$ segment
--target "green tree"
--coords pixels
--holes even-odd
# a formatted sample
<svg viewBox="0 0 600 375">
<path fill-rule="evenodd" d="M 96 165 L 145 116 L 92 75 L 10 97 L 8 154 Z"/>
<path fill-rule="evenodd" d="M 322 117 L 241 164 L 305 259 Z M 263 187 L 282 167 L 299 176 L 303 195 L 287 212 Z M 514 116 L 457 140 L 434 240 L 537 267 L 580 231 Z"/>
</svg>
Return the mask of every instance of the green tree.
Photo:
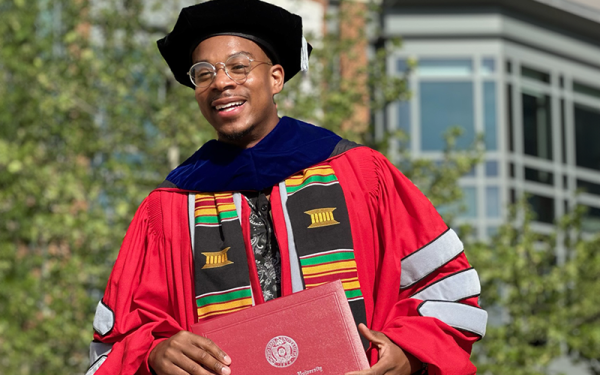
<svg viewBox="0 0 600 375">
<path fill-rule="evenodd" d="M 145 24 L 143 1 L 89 3 L 82 0 L 53 0 L 33 2 L 2 0 L 0 4 L 0 33 L 4 34 L 0 49 L 0 286 L 0 372 L 6 374 L 50 374 L 83 373 L 88 366 L 87 347 L 91 339 L 93 314 L 127 225 L 136 207 L 147 193 L 161 181 L 178 159 L 177 154 L 189 155 L 212 135 L 209 127 L 199 114 L 192 90 L 182 87 L 167 79 L 166 68 L 153 42 L 168 31 Z"/>
<path fill-rule="evenodd" d="M 581 206 L 563 217 L 556 225 L 556 230 L 550 235 L 543 235 L 535 231 L 532 225 L 535 217 L 525 198 L 510 208 L 510 214 L 498 233 L 489 243 L 473 242 L 469 244 L 471 261 L 479 271 L 483 289 L 482 305 L 489 310 L 491 319 L 486 336 L 480 345 L 476 346 L 475 359 L 481 373 L 500 374 L 549 374 L 551 362 L 563 354 L 576 361 L 584 362 L 593 375 L 599 373 L 597 355 L 600 349 L 600 311 L 598 307 L 600 287 L 596 279 L 600 271 L 600 237 L 587 235 L 581 232 L 581 220 L 585 211 Z"/>
</svg>

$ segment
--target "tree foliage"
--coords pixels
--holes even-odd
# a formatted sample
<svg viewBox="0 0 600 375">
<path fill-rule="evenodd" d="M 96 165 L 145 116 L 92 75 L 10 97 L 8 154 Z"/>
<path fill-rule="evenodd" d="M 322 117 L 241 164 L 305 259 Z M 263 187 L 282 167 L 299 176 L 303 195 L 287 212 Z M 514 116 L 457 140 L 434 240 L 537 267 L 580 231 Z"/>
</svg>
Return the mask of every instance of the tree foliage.
<svg viewBox="0 0 600 375">
<path fill-rule="evenodd" d="M 52 0 L 31 2 L 2 0 L 0 4 L 0 33 L 4 36 L 0 48 L 0 286 L 0 374 L 50 374 L 83 373 L 88 366 L 87 349 L 90 340 L 93 314 L 128 223 L 142 198 L 165 177 L 178 153 L 190 154 L 213 134 L 200 115 L 191 90 L 167 81 L 166 67 L 155 47 L 156 32 L 167 33 L 143 22 L 143 1 L 110 2 L 89 2 L 81 0 Z"/>
<path fill-rule="evenodd" d="M 600 347 L 600 312 L 598 308 L 600 287 L 595 279 L 600 269 L 600 238 L 584 234 L 581 230 L 581 221 L 584 210 L 580 206 L 562 218 L 551 235 L 542 235 L 534 229 L 533 224 L 535 217 L 524 198 L 512 207 L 506 222 L 495 237 L 488 243 L 471 243 L 470 259 L 479 271 L 483 289 L 482 304 L 491 312 L 491 321 L 485 338 L 475 351 L 480 372 L 495 374 L 550 374 L 552 361 L 562 355 L 569 356 L 573 361 L 583 361 L 593 374 L 599 374 L 597 358 Z"/>
</svg>

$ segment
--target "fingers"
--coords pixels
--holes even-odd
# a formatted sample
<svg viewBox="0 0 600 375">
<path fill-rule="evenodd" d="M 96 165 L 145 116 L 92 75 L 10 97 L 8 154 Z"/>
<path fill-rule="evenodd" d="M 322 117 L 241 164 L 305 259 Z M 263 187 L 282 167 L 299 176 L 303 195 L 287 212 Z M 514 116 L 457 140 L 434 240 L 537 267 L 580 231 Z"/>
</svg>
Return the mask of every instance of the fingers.
<svg viewBox="0 0 600 375">
<path fill-rule="evenodd" d="M 204 352 L 210 354 L 212 358 L 219 360 L 223 364 L 227 365 L 231 364 L 231 358 L 213 342 L 210 339 L 187 332 L 190 336 L 191 334 L 190 338 L 195 346 L 199 348 Z"/>
<path fill-rule="evenodd" d="M 213 343 L 210 339 L 195 335 L 192 339 L 194 345 L 183 348 L 183 353 L 195 363 L 201 364 L 203 367 L 212 371 L 216 374 L 229 375 L 231 372 L 227 365 L 231 363 L 231 359 L 217 346 Z"/>
<path fill-rule="evenodd" d="M 153 370 L 159 375 L 206 375 L 210 374 L 225 375 L 231 374 L 231 369 L 226 365 L 230 365 L 232 359 L 215 344 L 207 338 L 196 335 L 185 331 L 181 331 L 170 338 L 158 344 L 150 354 L 148 361 Z"/>
</svg>

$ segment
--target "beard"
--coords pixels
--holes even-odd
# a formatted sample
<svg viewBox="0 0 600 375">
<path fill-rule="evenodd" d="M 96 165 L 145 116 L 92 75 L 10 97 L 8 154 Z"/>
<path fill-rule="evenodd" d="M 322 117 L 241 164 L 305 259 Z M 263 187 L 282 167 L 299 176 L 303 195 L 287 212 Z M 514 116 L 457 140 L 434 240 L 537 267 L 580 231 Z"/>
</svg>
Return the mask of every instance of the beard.
<svg viewBox="0 0 600 375">
<path fill-rule="evenodd" d="M 230 142 L 235 143 L 236 143 L 242 140 L 252 133 L 256 125 L 252 125 L 241 131 L 235 131 L 226 133 L 224 132 L 219 132 L 219 137 L 220 139 L 224 139 Z"/>
</svg>

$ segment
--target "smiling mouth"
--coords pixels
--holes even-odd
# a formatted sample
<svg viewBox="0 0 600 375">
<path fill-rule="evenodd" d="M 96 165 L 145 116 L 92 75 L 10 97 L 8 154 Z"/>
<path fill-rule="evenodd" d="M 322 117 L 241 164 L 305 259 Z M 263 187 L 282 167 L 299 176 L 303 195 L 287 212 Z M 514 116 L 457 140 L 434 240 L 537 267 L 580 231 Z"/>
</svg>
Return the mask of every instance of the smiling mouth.
<svg viewBox="0 0 600 375">
<path fill-rule="evenodd" d="M 217 111 L 221 112 L 225 112 L 230 111 L 244 104 L 246 102 L 244 101 L 240 101 L 236 102 L 233 102 L 221 105 L 218 105 L 214 107 Z"/>
</svg>

